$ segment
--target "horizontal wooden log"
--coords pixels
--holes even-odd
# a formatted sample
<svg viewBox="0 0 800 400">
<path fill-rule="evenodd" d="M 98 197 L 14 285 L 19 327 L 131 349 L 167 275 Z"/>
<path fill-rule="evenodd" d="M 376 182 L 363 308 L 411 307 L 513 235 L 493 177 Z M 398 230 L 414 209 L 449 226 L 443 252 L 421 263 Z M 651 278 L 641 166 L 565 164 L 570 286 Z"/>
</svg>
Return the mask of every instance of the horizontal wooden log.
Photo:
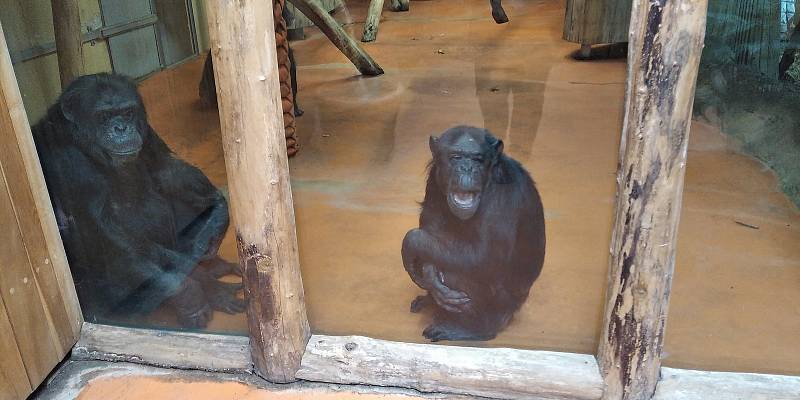
<svg viewBox="0 0 800 400">
<path fill-rule="evenodd" d="M 84 323 L 79 341 L 72 350 L 73 359 L 116 361 L 121 361 L 173 368 L 223 372 L 246 372 L 251 371 L 252 362 L 250 357 L 249 338 L 240 336 L 204 334 L 109 326 L 89 323 Z"/>
<path fill-rule="evenodd" d="M 795 400 L 800 399 L 800 377 L 743 373 L 714 372 L 661 368 L 661 380 L 658 385 L 653 400 L 739 400 L 743 399 L 784 400 Z"/>
<path fill-rule="evenodd" d="M 297 378 L 308 380 L 346 384 L 362 384 L 410 388 L 425 392 L 457 393 L 503 399 L 598 399 L 602 396 L 603 385 L 595 359 L 590 355 L 496 348 L 478 348 L 423 344 L 400 343 L 355 336 L 329 336 L 313 335 L 306 349 Z"/>
</svg>

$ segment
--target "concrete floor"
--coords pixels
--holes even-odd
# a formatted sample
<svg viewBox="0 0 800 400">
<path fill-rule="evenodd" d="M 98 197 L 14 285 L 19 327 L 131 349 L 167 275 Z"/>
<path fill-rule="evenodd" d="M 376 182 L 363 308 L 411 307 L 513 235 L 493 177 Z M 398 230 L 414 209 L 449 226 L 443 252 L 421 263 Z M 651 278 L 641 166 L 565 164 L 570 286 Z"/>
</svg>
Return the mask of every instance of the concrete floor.
<svg viewBox="0 0 800 400">
<path fill-rule="evenodd" d="M 157 400 L 217 400 L 221 399 L 250 400 L 418 400 L 427 399 L 450 400 L 464 400 L 472 397 L 440 394 L 424 394 L 406 389 L 363 386 L 357 385 L 338 385 L 307 382 L 298 382 L 290 384 L 270 384 L 251 375 L 212 373 L 198 371 L 172 370 L 126 363 L 115 363 L 96 361 L 68 361 L 49 379 L 47 384 L 30 398 L 34 400 L 136 400 L 142 399 Z"/>
<path fill-rule="evenodd" d="M 506 151 L 530 169 L 543 197 L 547 223 L 548 247 L 544 270 L 526 303 L 509 328 L 491 342 L 471 344 L 595 353 L 601 323 L 626 72 L 624 60 L 577 62 L 567 56 L 577 47 L 560 39 L 564 8 L 559 0 L 505 0 L 511 24 L 494 25 L 484 0 L 412 1 L 411 13 L 384 13 L 377 42 L 364 46 L 387 72 L 381 77 L 363 78 L 317 30 L 307 30 L 307 40 L 293 43 L 299 66 L 300 103 L 307 113 L 297 121 L 301 152 L 290 162 L 303 278 L 312 331 L 327 334 L 356 334 L 392 340 L 420 342 L 428 316 L 408 313 L 409 302 L 420 293 L 402 269 L 399 246 L 406 231 L 416 226 L 428 158 L 428 136 L 460 123 L 487 127 L 506 142 Z M 775 176 L 756 161 L 736 151 L 738 146 L 712 126 L 698 121 L 692 127 L 677 263 L 665 347 L 666 365 L 701 369 L 800 374 L 800 213 L 778 189 Z M 217 185 L 226 185 L 216 111 L 199 108 L 196 89 L 203 60 L 197 60 L 150 78 L 141 85 L 153 125 L 180 156 L 201 167 Z M 246 332 L 245 318 L 216 313 L 210 331 Z M 363 22 L 367 2 L 351 1 L 336 17 Z M 235 245 L 229 236 L 220 252 L 226 259 L 235 260 Z M 167 313 L 156 314 L 151 323 L 172 325 Z M 346 26 L 353 36 L 360 38 L 361 22 Z"/>
</svg>

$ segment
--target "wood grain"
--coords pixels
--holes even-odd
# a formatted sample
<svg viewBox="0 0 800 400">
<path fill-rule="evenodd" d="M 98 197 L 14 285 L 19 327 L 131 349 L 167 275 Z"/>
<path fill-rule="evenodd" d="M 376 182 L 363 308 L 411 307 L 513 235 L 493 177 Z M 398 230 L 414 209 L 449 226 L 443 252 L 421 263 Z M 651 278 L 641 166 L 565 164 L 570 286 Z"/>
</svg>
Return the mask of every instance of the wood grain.
<svg viewBox="0 0 800 400">
<path fill-rule="evenodd" d="M 240 336 L 219 335 L 119 327 L 85 323 L 79 340 L 72 352 L 72 358 L 81 360 L 123 361 L 169 368 L 191 369 L 221 372 L 246 372 L 251 370 L 252 364 L 250 359 L 249 338 Z"/>
<path fill-rule="evenodd" d="M 28 379 L 34 387 L 41 383 L 55 365 L 60 361 L 67 351 L 60 347 L 57 334 L 42 300 L 40 291 L 36 284 L 11 200 L 8 192 L 9 188 L 0 164 L 0 227 L 3 227 L 3 238 L 0 242 L 0 265 L 2 269 L 0 276 L 0 292 L 11 324 L 15 339 L 24 363 Z M 4 124 L 0 120 L 0 130 L 4 129 Z M 4 107 L 0 101 L 0 110 Z"/>
<path fill-rule="evenodd" d="M 0 400 L 17 400 L 26 398 L 31 393 L 32 389 L 30 382 L 25 371 L 25 367 L 18 348 L 10 321 L 6 312 L 4 302 L 0 294 Z"/>
<path fill-rule="evenodd" d="M 210 29 L 219 103 L 222 136 L 230 196 L 230 207 L 236 234 L 240 262 L 244 269 L 245 294 L 248 301 L 248 318 L 252 359 L 257 373 L 273 382 L 292 382 L 310 336 L 300 272 L 294 213 L 286 151 L 286 144 L 274 34 L 272 2 L 215 0 L 208 2 Z"/>
<path fill-rule="evenodd" d="M 674 266 L 689 132 L 697 73 L 704 39 L 707 4 L 705 0 L 660 0 L 656 1 L 635 1 L 632 13 L 625 119 L 621 141 L 616 208 L 610 249 L 611 253 L 603 328 L 598 351 L 598 360 L 607 386 L 603 399 L 651 399 L 659 378 L 661 354 Z"/>
<path fill-rule="evenodd" d="M 77 298 L 58 232 L 21 97 L 12 66 L 3 32 L 0 25 L 0 223 L 6 234 L 0 246 L 0 264 L 4 268 L 0 278 L 0 292 L 31 387 L 37 386 L 66 354 L 77 338 L 81 317 Z"/>
<path fill-rule="evenodd" d="M 72 277 L 58 229 L 29 124 L 2 32 L 0 26 L 0 127 L 0 158 L 10 190 L 9 190 L 37 285 L 41 291 L 50 318 L 58 334 L 61 352 L 66 351 L 76 342 L 82 321 L 82 316 Z"/>
<path fill-rule="evenodd" d="M 595 360 L 591 355 L 494 348 L 489 349 L 438 345 L 400 343 L 355 336 L 328 336 L 314 335 L 310 340 L 297 377 L 301 379 L 344 384 L 361 384 L 410 388 L 425 392 L 441 392 L 474 395 L 502 399 L 599 399 L 602 393 L 603 384 Z"/>
</svg>

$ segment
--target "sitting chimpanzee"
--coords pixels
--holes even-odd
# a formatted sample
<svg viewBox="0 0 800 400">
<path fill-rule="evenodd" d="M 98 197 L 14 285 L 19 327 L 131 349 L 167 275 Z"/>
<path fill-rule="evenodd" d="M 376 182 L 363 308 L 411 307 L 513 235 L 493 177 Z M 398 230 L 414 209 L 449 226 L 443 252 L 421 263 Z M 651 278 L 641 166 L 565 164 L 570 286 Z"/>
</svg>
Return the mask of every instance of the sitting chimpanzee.
<svg viewBox="0 0 800 400">
<path fill-rule="evenodd" d="M 238 273 L 238 267 L 219 259 L 217 250 L 230 222 L 226 200 L 201 171 L 176 157 L 148 123 L 144 106 L 134 84 L 121 76 L 101 74 L 82 77 L 72 82 L 49 112 L 32 130 L 80 299 L 88 318 L 104 319 L 115 314 L 149 313 L 167 300 L 176 310 L 179 323 L 186 327 L 206 327 L 213 310 L 235 313 L 242 312 L 246 304 L 236 296 L 241 285 L 221 282 L 217 278 L 228 273 Z"/>
<path fill-rule="evenodd" d="M 434 322 L 424 330 L 423 335 L 430 340 L 489 340 L 508 325 L 513 315 L 527 298 L 530 289 L 542 269 L 545 252 L 545 230 L 542 202 L 531 177 L 520 164 L 503 153 L 503 143 L 484 129 L 461 126 L 449 129 L 440 138 L 430 137 L 432 159 L 420 219 L 420 227 L 407 232 L 402 245 L 403 263 L 412 280 L 428 293 L 412 301 L 411 312 L 418 312 L 429 305 L 434 307 Z"/>
</svg>

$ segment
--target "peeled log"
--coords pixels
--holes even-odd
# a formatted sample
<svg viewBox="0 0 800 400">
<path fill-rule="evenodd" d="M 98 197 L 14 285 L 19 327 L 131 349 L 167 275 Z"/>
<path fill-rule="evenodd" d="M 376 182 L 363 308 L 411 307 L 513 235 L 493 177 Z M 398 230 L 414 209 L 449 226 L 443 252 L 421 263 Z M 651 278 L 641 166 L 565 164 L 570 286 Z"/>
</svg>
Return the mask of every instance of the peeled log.
<svg viewBox="0 0 800 400">
<path fill-rule="evenodd" d="M 380 66 L 353 40 L 321 5 L 314 1 L 304 0 L 289 0 L 292 4 L 314 23 L 329 39 L 356 67 L 362 75 L 374 76 L 383 74 L 384 72 Z"/>
<path fill-rule="evenodd" d="M 696 80 L 705 31 L 707 0 L 669 0 L 647 1 L 634 1 L 631 23 L 626 111 L 621 142 L 615 222 L 612 235 L 610 268 L 603 327 L 597 358 L 606 384 L 603 400 L 627 399 L 648 400 L 653 396 L 659 377 L 661 353 L 674 265 L 690 122 Z"/>
<path fill-rule="evenodd" d="M 376 40 L 377 36 L 380 19 L 384 4 L 384 0 L 371 0 L 366 20 L 362 37 L 362 42 L 371 42 Z"/>
<path fill-rule="evenodd" d="M 247 318 L 250 336 L 250 350 L 255 372 L 271 382 L 294 382 L 310 333 L 305 306 L 297 243 L 287 155 L 296 152 L 293 140 L 286 140 L 281 102 L 277 55 L 274 40 L 275 27 L 272 17 L 273 2 L 268 1 L 209 1 L 208 17 L 217 87 L 223 147 L 229 186 L 231 215 L 234 222 L 239 259 L 243 269 L 245 295 L 248 300 Z"/>
</svg>

